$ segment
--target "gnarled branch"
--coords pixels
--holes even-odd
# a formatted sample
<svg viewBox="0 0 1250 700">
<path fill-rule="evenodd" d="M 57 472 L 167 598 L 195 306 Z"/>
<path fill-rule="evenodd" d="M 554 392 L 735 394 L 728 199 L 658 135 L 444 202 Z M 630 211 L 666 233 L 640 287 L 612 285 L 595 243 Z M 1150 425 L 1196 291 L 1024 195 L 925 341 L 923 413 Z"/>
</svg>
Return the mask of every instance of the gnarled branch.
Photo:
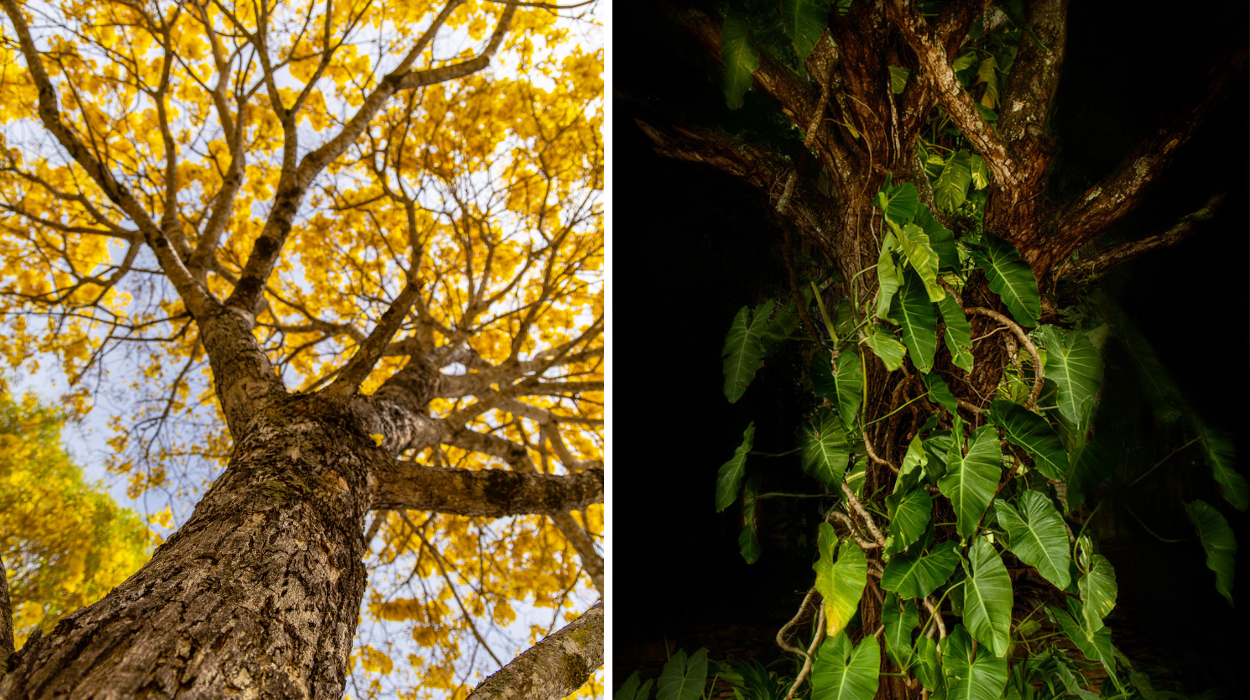
<svg viewBox="0 0 1250 700">
<path fill-rule="evenodd" d="M 604 499 L 604 476 L 602 471 L 592 470 L 562 476 L 491 469 L 483 470 L 431 467 L 411 462 L 395 461 L 384 470 L 374 469 L 380 479 L 373 507 L 380 510 L 420 510 L 474 517 L 504 517 L 512 515 L 535 514 L 552 515 L 585 508 Z"/>
<path fill-rule="evenodd" d="M 603 663 L 604 610 L 602 601 L 593 606 L 579 618 L 536 644 L 489 677 L 468 696 L 467 700 L 559 700 L 577 691 Z"/>
</svg>

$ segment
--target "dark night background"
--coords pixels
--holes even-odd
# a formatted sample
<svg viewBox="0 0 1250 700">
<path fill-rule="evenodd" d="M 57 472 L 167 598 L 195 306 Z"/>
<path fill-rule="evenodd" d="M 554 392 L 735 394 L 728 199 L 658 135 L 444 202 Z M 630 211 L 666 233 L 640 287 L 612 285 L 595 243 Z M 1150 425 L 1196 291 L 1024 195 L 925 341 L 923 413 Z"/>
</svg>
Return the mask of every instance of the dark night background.
<svg viewBox="0 0 1250 700">
<path fill-rule="evenodd" d="M 613 575 L 614 674 L 618 685 L 635 668 L 654 678 L 665 658 L 664 649 L 710 647 L 712 659 L 760 653 L 764 662 L 779 655 L 772 636 L 795 611 L 810 582 L 815 520 L 790 525 L 806 508 L 772 500 L 761 503 L 761 560 L 750 567 L 738 555 L 739 508 L 713 513 L 716 470 L 732 453 L 749 421 L 757 422 L 756 451 L 783 452 L 794 447 L 793 432 L 806 408 L 796 383 L 801 359 L 798 348 L 767 364 L 740 402 L 730 406 L 721 392 L 720 344 L 735 312 L 783 289 L 785 270 L 780 254 L 781 235 L 760 192 L 709 167 L 657 157 L 632 119 L 672 114 L 698 124 L 750 130 L 754 116 L 768 111 L 768 98 L 753 90 L 741 114 L 724 108 L 717 65 L 647 2 L 619 6 L 614 16 L 613 255 L 614 372 Z M 1132 239 L 1161 231 L 1221 189 L 1228 195 L 1219 216 L 1186 242 L 1125 266 L 1102 283 L 1155 348 L 1188 399 L 1208 422 L 1235 435 L 1240 473 L 1250 475 L 1250 222 L 1248 218 L 1250 95 L 1244 71 L 1237 86 L 1189 144 L 1145 205 L 1113 234 Z M 1053 181 L 1061 191 L 1076 192 L 1117 166 L 1139 140 L 1204 94 L 1208 70 L 1245 38 L 1250 18 L 1245 3 L 1170 3 L 1072 2 L 1070 12 L 1068 53 L 1052 125 L 1061 148 Z M 1161 543 L 1125 515 L 1116 519 L 1117 536 L 1099 542 L 1117 570 L 1121 597 L 1109 623 L 1121 650 L 1181 669 L 1188 692 L 1220 688 L 1232 699 L 1245 672 L 1250 546 L 1246 517 L 1223 502 L 1196 447 L 1169 461 L 1167 480 L 1156 490 L 1180 489 L 1183 499 L 1204 498 L 1230 519 L 1240 544 L 1234 610 L 1216 591 L 1200 546 L 1182 512 L 1151 493 L 1131 495 L 1135 513 L 1163 538 L 1187 538 L 1184 543 Z M 814 490 L 795 460 L 750 457 L 747 474 L 762 473 L 767 490 Z M 1108 361 L 1107 382 L 1134 383 Z"/>
</svg>

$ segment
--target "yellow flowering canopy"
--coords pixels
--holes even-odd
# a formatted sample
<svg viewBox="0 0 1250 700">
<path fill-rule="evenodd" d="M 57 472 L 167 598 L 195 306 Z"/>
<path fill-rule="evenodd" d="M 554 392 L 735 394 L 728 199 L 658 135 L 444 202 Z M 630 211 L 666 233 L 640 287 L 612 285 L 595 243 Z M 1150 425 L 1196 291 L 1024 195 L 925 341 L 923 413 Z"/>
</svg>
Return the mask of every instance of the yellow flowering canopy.
<svg viewBox="0 0 1250 700">
<path fill-rule="evenodd" d="M 333 383 L 394 305 L 407 310 L 360 390 L 369 395 L 418 355 L 448 378 L 427 411 L 476 439 L 442 442 L 400 455 L 421 464 L 473 470 L 527 463 L 543 473 L 562 474 L 603 467 L 603 48 L 595 5 L 417 0 L 182 0 L 0 0 L 0 352 L 10 365 L 30 369 L 54 361 L 68 379 L 71 412 L 109 412 L 108 470 L 126 480 L 130 497 L 149 496 L 149 525 L 166 534 L 185 519 L 231 455 L 231 437 L 187 289 L 251 310 L 252 333 L 289 391 L 312 392 Z M 380 511 L 371 526 L 372 566 L 348 691 L 352 696 L 463 697 L 483 676 L 593 604 L 603 569 L 593 551 L 602 541 L 602 506 L 571 516 L 587 541 L 577 545 L 545 515 L 489 519 L 410 511 Z M 51 616 L 86 599 L 65 597 Z M 107 566 L 137 568 L 140 561 L 122 558 Z M 89 579 L 108 587 L 112 572 Z M 601 692 L 594 680 L 581 692 Z"/>
</svg>

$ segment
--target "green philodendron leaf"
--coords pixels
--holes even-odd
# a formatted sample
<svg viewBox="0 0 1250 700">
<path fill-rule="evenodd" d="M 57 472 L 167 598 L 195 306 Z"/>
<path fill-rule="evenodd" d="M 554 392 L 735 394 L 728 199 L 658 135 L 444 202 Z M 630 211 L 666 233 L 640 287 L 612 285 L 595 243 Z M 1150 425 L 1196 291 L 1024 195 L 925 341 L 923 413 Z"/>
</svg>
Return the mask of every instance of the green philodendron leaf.
<svg viewBox="0 0 1250 700">
<path fill-rule="evenodd" d="M 958 251 L 953 232 L 935 219 L 927 206 L 918 206 L 913 222 L 922 229 L 928 238 L 929 244 L 938 257 L 939 269 L 957 269 L 961 267 Z"/>
<path fill-rule="evenodd" d="M 722 47 L 721 54 L 724 66 L 724 72 L 722 85 L 727 105 L 731 110 L 742 107 L 744 95 L 751 86 L 753 72 L 759 68 L 759 53 L 750 41 L 747 19 L 735 13 L 731 13 L 725 17 L 722 33 Z"/>
<path fill-rule="evenodd" d="M 1084 617 L 1080 603 L 1074 598 L 1068 598 L 1069 612 L 1048 605 L 1050 616 L 1057 622 L 1064 633 L 1078 648 L 1088 660 L 1100 662 L 1117 687 L 1122 687 L 1116 671 L 1115 652 L 1111 639 L 1110 630 L 1104 626 L 1092 631 L 1079 621 Z"/>
<path fill-rule="evenodd" d="M 1035 276 L 1031 267 L 1021 259 L 1016 248 L 1006 241 L 988 232 L 982 232 L 981 250 L 968 251 L 975 263 L 986 272 L 990 289 L 1001 297 L 1016 322 L 1023 326 L 1035 326 L 1040 312 L 1040 297 Z"/>
<path fill-rule="evenodd" d="M 801 430 L 800 447 L 801 466 L 805 472 L 814 477 L 830 488 L 836 490 L 846 470 L 850 452 L 846 433 L 841 420 L 835 412 L 821 408 L 814 417 L 812 423 L 804 423 Z"/>
<path fill-rule="evenodd" d="M 929 479 L 935 483 L 945 475 L 947 457 L 950 451 L 953 440 L 949 431 L 942 430 L 933 432 L 922 444 L 929 459 L 925 467 L 925 472 Z"/>
<path fill-rule="evenodd" d="M 1077 581 L 1082 603 L 1085 628 L 1095 632 L 1103 627 L 1103 620 L 1115 607 L 1118 589 L 1114 571 L 1109 561 L 1099 553 L 1089 557 L 1090 569 Z"/>
<path fill-rule="evenodd" d="M 915 653 L 916 663 L 913 670 L 922 687 L 931 692 L 937 690 L 941 682 L 941 666 L 935 640 L 923 636 L 916 642 Z"/>
<path fill-rule="evenodd" d="M 650 692 L 653 683 L 653 679 L 649 679 L 640 685 L 639 673 L 636 671 L 630 675 L 613 696 L 613 700 L 649 700 Z"/>
<path fill-rule="evenodd" d="M 924 375 L 923 379 L 927 387 L 930 400 L 940 405 L 953 415 L 957 412 L 958 406 L 958 402 L 956 398 L 950 390 L 944 379 L 938 375 L 932 374 Z"/>
<path fill-rule="evenodd" d="M 886 319 L 894 297 L 901 283 L 901 275 L 899 267 L 894 258 L 892 247 L 897 245 L 893 232 L 888 232 L 884 240 L 877 265 L 877 272 L 879 288 L 875 311 L 875 317 L 882 319 Z"/>
<path fill-rule="evenodd" d="M 897 226 L 902 227 L 912 222 L 919 206 L 919 195 L 915 187 L 909 183 L 896 186 L 886 186 L 878 195 L 877 206 L 882 209 L 886 218 Z"/>
<path fill-rule="evenodd" d="M 911 223 L 896 232 L 896 238 L 902 251 L 913 269 L 919 276 L 924 284 L 929 300 L 936 302 L 946 296 L 945 290 L 937 283 L 939 260 L 936 252 L 932 249 L 927 235 L 917 224 Z"/>
<path fill-rule="evenodd" d="M 968 550 L 969 560 L 964 564 L 967 575 L 963 588 L 963 618 L 971 635 L 1001 658 L 1006 654 L 1010 638 L 1011 612 L 1013 597 L 1011 579 L 999 555 L 991 543 L 986 538 L 977 538 Z"/>
<path fill-rule="evenodd" d="M 890 543 L 887 549 L 887 554 L 892 555 L 905 549 L 921 537 L 924 533 L 929 522 L 932 509 L 932 497 L 924 488 L 914 488 L 904 494 L 894 494 L 887 498 L 887 505 L 890 509 Z"/>
<path fill-rule="evenodd" d="M 1103 365 L 1101 355 L 1085 334 L 1079 331 L 1065 331 L 1049 325 L 1041 329 L 1046 342 L 1046 357 L 1044 368 L 1046 378 L 1054 381 L 1058 388 L 1058 407 L 1063 416 L 1074 425 L 1081 425 L 1102 384 L 1103 378 Z"/>
<path fill-rule="evenodd" d="M 819 529 L 818 544 L 820 559 L 812 565 L 816 573 L 815 587 L 822 597 L 825 611 L 827 635 L 831 638 L 836 637 L 845 628 L 857 611 L 859 602 L 867 581 L 867 562 L 863 551 L 848 537 L 837 549 L 836 562 L 833 554 L 838 542 L 837 536 L 830 523 L 822 522 Z"/>
<path fill-rule="evenodd" d="M 977 71 L 977 84 L 986 84 L 986 89 L 981 99 L 980 104 L 989 109 L 994 109 L 998 104 L 998 94 L 999 90 L 997 74 L 997 61 L 992 54 L 980 62 Z"/>
<path fill-rule="evenodd" d="M 938 301 L 938 305 L 945 327 L 944 339 L 947 347 L 952 357 L 952 364 L 966 371 L 972 371 L 973 361 L 971 334 L 971 326 L 958 303 L 953 297 L 949 296 Z"/>
<path fill-rule="evenodd" d="M 983 158 L 975 153 L 970 156 L 970 165 L 971 177 L 973 185 L 977 190 L 985 189 L 989 185 L 990 174 L 987 166 Z"/>
<path fill-rule="evenodd" d="M 930 301 L 923 282 L 913 270 L 907 269 L 903 275 L 903 284 L 891 307 L 890 318 L 900 324 L 903 343 L 911 354 L 912 362 L 921 373 L 928 373 L 932 367 L 936 350 L 937 336 L 937 307 Z"/>
<path fill-rule="evenodd" d="M 821 646 L 812 669 L 812 691 L 811 700 L 871 700 L 879 688 L 880 648 L 875 638 L 870 636 L 861 641 L 853 650 L 846 634 L 832 635 Z"/>
<path fill-rule="evenodd" d="M 914 601 L 906 601 L 901 604 L 896 594 L 890 593 L 886 595 L 881 614 L 884 628 L 884 637 L 887 654 L 899 668 L 906 668 L 911 662 L 913 655 L 912 634 L 918 626 L 919 620 L 918 610 Z"/>
<path fill-rule="evenodd" d="M 968 633 L 959 624 L 942 643 L 942 669 L 946 684 L 946 700 L 1000 700 L 1008 679 L 1008 665 L 1006 659 L 996 658 L 983 649 L 974 652 Z"/>
<path fill-rule="evenodd" d="M 996 490 L 1001 472 L 1001 450 L 997 434 L 991 426 L 982 426 L 973 433 L 966 456 L 961 456 L 957 445 L 953 442 L 947 458 L 946 473 L 938 482 L 939 489 L 951 502 L 956 514 L 957 530 L 962 538 L 970 537 L 988 506 Z"/>
<path fill-rule="evenodd" d="M 809 365 L 809 377 L 812 383 L 814 393 L 819 397 L 827 400 L 836 405 L 838 400 L 836 383 L 833 371 L 833 364 L 830 352 L 818 350 L 812 355 Z"/>
<path fill-rule="evenodd" d="M 899 468 L 899 473 L 895 481 L 894 494 L 906 493 L 913 489 L 925 475 L 924 468 L 929 459 L 919 435 L 915 435 L 911 442 Z"/>
<path fill-rule="evenodd" d="M 850 430 L 854 425 L 863 397 L 863 372 L 858 352 L 851 347 L 840 354 L 837 360 L 837 373 L 835 377 L 835 382 L 839 412 L 845 426 Z"/>
<path fill-rule="evenodd" d="M 1038 569 L 1040 574 L 1062 591 L 1069 586 L 1071 557 L 1066 530 L 1062 518 L 1046 496 L 1036 491 L 1026 490 L 1021 494 L 1016 507 L 1004 501 L 998 501 L 995 506 L 998 521 L 1007 532 L 1009 540 L 1008 549 L 1022 561 Z"/>
<path fill-rule="evenodd" d="M 884 364 L 889 371 L 896 371 L 901 367 L 907 348 L 893 333 L 879 324 L 872 324 L 872 329 L 867 339 L 867 345 Z"/>
<path fill-rule="evenodd" d="M 743 517 L 744 525 L 739 537 L 740 554 L 748 564 L 754 564 L 758 559 L 761 552 L 757 534 L 756 503 L 757 489 L 754 478 L 747 482 L 743 491 Z"/>
<path fill-rule="evenodd" d="M 1245 511 L 1250 504 L 1246 479 L 1233 468 L 1236 462 L 1234 444 L 1231 437 L 1222 431 L 1213 429 L 1203 423 L 1195 416 L 1193 420 L 1193 426 L 1198 435 L 1206 460 L 1212 471 L 1212 476 L 1221 485 L 1221 492 L 1225 500 L 1239 510 Z"/>
<path fill-rule="evenodd" d="M 922 555 L 918 552 L 899 555 L 891 559 L 883 572 L 881 585 L 884 590 L 896 592 L 901 598 L 922 598 L 926 597 L 949 579 L 959 562 L 959 557 L 955 550 L 956 543 L 948 541 L 937 545 L 928 555 Z"/>
<path fill-rule="evenodd" d="M 1066 485 L 1065 510 L 1070 513 L 1080 507 L 1091 492 L 1114 472 L 1116 461 L 1121 451 L 1118 445 L 1111 442 L 1103 435 L 1096 435 L 1094 439 L 1071 453 L 1071 465 L 1065 480 Z"/>
<path fill-rule="evenodd" d="M 716 496 L 716 512 L 722 511 L 734 502 L 737 498 L 741 481 L 745 472 L 745 463 L 747 455 L 753 447 L 753 441 L 755 429 L 752 421 L 743 433 L 743 441 L 736 449 L 732 458 L 721 466 L 718 473 Z"/>
<path fill-rule="evenodd" d="M 748 307 L 743 307 L 736 316 L 727 335 L 722 351 L 723 365 L 723 374 L 725 378 L 724 393 L 731 404 L 740 399 L 761 365 L 765 349 L 765 336 L 774 304 L 770 299 L 757 307 L 752 315 Z"/>
<path fill-rule="evenodd" d="M 1232 530 L 1224 516 L 1208 504 L 1200 500 L 1196 500 L 1187 505 L 1187 514 L 1199 536 L 1203 548 L 1207 555 L 1206 564 L 1216 575 L 1216 589 L 1233 605 L 1232 593 L 1235 571 L 1235 559 L 1237 544 Z"/>
<path fill-rule="evenodd" d="M 807 57 L 819 41 L 820 36 L 826 25 L 829 0 L 780 0 L 783 28 L 797 55 L 800 75 L 805 75 L 804 63 Z"/>
<path fill-rule="evenodd" d="M 1049 479 L 1063 479 L 1068 472 L 1068 458 L 1060 438 L 1046 421 L 1039 415 L 1009 401 L 997 400 L 992 403 L 987 416 L 989 422 L 1003 431 L 1006 438 L 1012 443 L 1024 449 L 1033 458 L 1035 467 Z"/>
<path fill-rule="evenodd" d="M 932 185 L 935 204 L 940 211 L 953 212 L 966 200 L 968 189 L 971 183 L 971 174 L 969 154 L 967 151 L 960 151 L 951 156 Z"/>
<path fill-rule="evenodd" d="M 779 308 L 765 329 L 764 338 L 764 351 L 765 355 L 770 353 L 783 342 L 791 337 L 798 326 L 799 320 L 796 302 L 792 299 L 783 307 Z"/>
<path fill-rule="evenodd" d="M 910 70 L 904 67 L 892 66 L 888 66 L 891 80 L 891 89 L 892 93 L 897 95 L 902 93 L 905 89 L 908 78 L 910 75 Z"/>
<path fill-rule="evenodd" d="M 688 658 L 684 650 L 677 651 L 665 665 L 659 678 L 657 700 L 697 700 L 702 696 L 707 678 L 707 648 L 701 648 Z"/>
</svg>

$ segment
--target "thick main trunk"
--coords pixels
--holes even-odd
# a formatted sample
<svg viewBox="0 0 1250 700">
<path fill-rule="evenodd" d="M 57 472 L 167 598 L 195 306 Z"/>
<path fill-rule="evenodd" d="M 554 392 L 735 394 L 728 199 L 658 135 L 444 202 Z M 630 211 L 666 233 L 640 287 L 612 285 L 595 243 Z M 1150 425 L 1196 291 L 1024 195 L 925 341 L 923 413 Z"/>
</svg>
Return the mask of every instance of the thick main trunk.
<svg viewBox="0 0 1250 700">
<path fill-rule="evenodd" d="M 373 489 L 364 451 L 372 447 L 364 436 L 343 421 L 319 411 L 315 401 L 295 401 L 239 438 L 229 467 L 195 509 L 193 517 L 158 550 L 148 564 L 103 599 L 62 619 L 49 636 L 34 635 L 14 657 L 0 680 L 0 699 L 35 698 L 341 698 L 365 583 L 363 524 Z"/>
</svg>

